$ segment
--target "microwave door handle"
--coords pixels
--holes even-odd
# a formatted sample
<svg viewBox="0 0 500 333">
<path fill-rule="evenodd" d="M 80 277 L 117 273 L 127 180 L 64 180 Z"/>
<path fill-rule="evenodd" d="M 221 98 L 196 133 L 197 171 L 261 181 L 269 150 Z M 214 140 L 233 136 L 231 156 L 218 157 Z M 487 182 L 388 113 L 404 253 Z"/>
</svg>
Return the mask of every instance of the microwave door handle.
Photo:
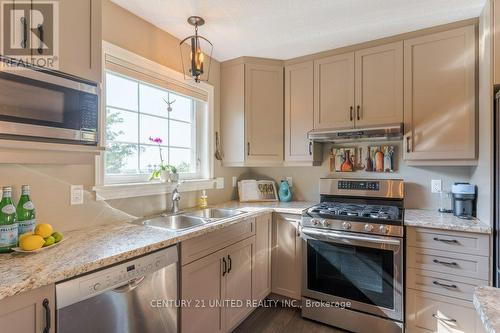
<svg viewBox="0 0 500 333">
<path fill-rule="evenodd" d="M 395 239 L 379 238 L 369 237 L 365 236 L 361 236 L 340 232 L 328 231 L 328 232 L 316 230 L 312 230 L 308 228 L 301 228 L 301 234 L 308 236 L 316 237 L 321 238 L 325 240 L 336 241 L 350 241 L 348 240 L 387 245 L 400 246 L 401 244 L 400 240 Z"/>
</svg>

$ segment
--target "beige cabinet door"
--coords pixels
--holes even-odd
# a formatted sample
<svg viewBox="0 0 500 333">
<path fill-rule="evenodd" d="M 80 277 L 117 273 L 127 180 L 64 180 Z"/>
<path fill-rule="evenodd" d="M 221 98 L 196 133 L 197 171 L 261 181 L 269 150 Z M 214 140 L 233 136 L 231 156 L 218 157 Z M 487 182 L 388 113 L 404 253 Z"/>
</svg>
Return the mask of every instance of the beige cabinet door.
<svg viewBox="0 0 500 333">
<path fill-rule="evenodd" d="M 353 52 L 316 60 L 314 63 L 314 129 L 350 128 L 354 127 L 354 53 Z"/>
<path fill-rule="evenodd" d="M 307 139 L 307 135 L 314 127 L 314 64 L 312 60 L 307 62 L 293 65 L 285 67 L 285 161 L 313 161 L 312 142 Z"/>
<path fill-rule="evenodd" d="M 221 142 L 223 149 L 223 162 L 225 166 L 243 166 L 245 162 L 246 143 L 245 142 L 245 110 L 244 106 L 245 86 L 245 66 L 242 62 L 237 64 L 223 65 L 221 67 Z"/>
<path fill-rule="evenodd" d="M 283 67 L 264 64 L 249 63 L 245 65 L 245 132 L 247 141 L 246 154 L 247 152 L 246 160 L 249 162 L 282 162 L 283 158 Z"/>
<path fill-rule="evenodd" d="M 256 222 L 255 248 L 254 259 L 254 263 L 252 273 L 252 299 L 260 301 L 269 295 L 271 291 L 271 228 L 272 214 L 267 214 L 257 217 Z"/>
<path fill-rule="evenodd" d="M 28 333 L 39 333 L 47 329 L 49 333 L 55 332 L 55 290 L 54 285 L 48 285 L 10 297 L 8 297 L 0 301 L 0 331 L 5 332 Z M 51 319 L 47 322 L 47 316 Z"/>
<path fill-rule="evenodd" d="M 252 262 L 254 242 L 256 238 L 252 237 L 231 246 L 227 250 L 227 272 L 225 275 L 225 295 L 224 299 L 228 302 L 225 308 L 225 321 L 226 327 L 225 331 L 232 331 L 240 322 L 244 320 L 253 309 L 251 306 L 252 294 Z M 201 331 L 210 332 L 205 329 Z"/>
<path fill-rule="evenodd" d="M 403 122 L 403 42 L 398 42 L 361 50 L 355 53 L 355 94 L 356 98 L 355 111 L 355 119 L 356 127 L 376 126 L 383 125 L 401 123 Z"/>
<path fill-rule="evenodd" d="M 302 261 L 301 254 L 301 241 L 298 231 L 298 224 L 300 220 L 300 216 L 287 215 L 283 214 L 275 214 L 272 226 L 272 292 L 281 295 L 295 299 L 300 299 L 301 295 L 301 265 Z"/>
<path fill-rule="evenodd" d="M 181 308 L 181 331 L 186 333 L 193 332 L 223 332 L 222 317 L 222 308 L 219 303 L 223 299 L 224 289 L 224 284 L 221 284 L 223 271 L 222 259 L 226 252 L 220 251 L 182 267 L 181 276 L 181 299 L 189 303 Z"/>
<path fill-rule="evenodd" d="M 59 70 L 63 72 L 97 82 L 101 82 L 101 58 L 102 40 L 101 25 L 102 17 L 101 0 L 59 0 Z"/>
<path fill-rule="evenodd" d="M 404 107 L 405 137 L 404 160 L 468 160 L 476 158 L 475 146 L 476 110 L 476 91 L 475 84 L 476 62 L 476 50 L 475 29 L 474 25 L 407 40 L 404 43 Z"/>
</svg>

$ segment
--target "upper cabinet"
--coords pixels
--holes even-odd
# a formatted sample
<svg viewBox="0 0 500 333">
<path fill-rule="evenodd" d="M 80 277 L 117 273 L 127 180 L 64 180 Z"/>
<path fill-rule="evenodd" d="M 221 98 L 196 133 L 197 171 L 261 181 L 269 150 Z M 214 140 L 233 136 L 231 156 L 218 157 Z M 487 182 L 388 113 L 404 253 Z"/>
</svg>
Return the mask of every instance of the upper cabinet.
<svg viewBox="0 0 500 333">
<path fill-rule="evenodd" d="M 283 66 L 281 61 L 262 60 L 253 58 L 249 60 L 244 58 L 221 65 L 221 135 L 224 153 L 223 162 L 225 166 L 258 166 L 281 165 L 283 161 Z"/>
<path fill-rule="evenodd" d="M 101 28 L 102 14 L 102 5 L 101 0 L 59 0 L 59 26 L 61 27 L 59 31 L 59 70 L 63 72 L 87 79 L 96 82 L 101 82 L 102 34 Z"/>
<path fill-rule="evenodd" d="M 403 42 L 398 42 L 333 56 L 315 61 L 315 82 L 314 89 L 315 96 L 314 129 L 343 129 L 376 126 L 399 123 L 403 122 Z"/>
<path fill-rule="evenodd" d="M 314 164 L 321 164 L 322 154 L 321 147 L 308 140 L 307 136 L 314 126 L 314 65 L 312 60 L 307 62 L 291 65 L 285 67 L 285 124 L 284 128 L 285 132 L 285 160 L 288 164 L 305 163 L 309 165 Z"/>
<path fill-rule="evenodd" d="M 398 42 L 366 49 L 355 52 L 355 123 L 357 127 L 382 125 L 403 123 L 403 42 Z"/>
<path fill-rule="evenodd" d="M 326 58 L 315 61 L 314 65 L 315 69 L 314 78 L 314 129 L 320 129 L 345 128 L 354 128 L 354 53 L 347 53 Z"/>
<path fill-rule="evenodd" d="M 404 100 L 405 138 L 404 159 L 410 161 L 417 161 L 430 164 L 434 161 L 444 161 L 450 164 L 466 164 L 476 158 L 476 76 L 476 50 L 475 25 L 460 28 L 421 37 L 405 40 L 404 45 Z"/>
</svg>

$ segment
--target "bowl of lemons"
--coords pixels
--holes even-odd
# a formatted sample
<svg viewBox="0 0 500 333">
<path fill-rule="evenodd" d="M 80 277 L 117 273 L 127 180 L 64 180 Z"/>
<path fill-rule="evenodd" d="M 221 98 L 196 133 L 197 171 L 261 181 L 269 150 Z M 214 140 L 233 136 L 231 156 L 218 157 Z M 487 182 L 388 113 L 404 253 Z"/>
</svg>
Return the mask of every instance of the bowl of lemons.
<svg viewBox="0 0 500 333">
<path fill-rule="evenodd" d="M 36 252 L 50 248 L 59 244 L 64 240 L 62 233 L 53 230 L 53 228 L 50 224 L 44 223 L 40 223 L 42 224 L 37 224 L 33 232 L 28 232 L 23 234 L 19 236 L 18 242 L 19 246 L 12 249 L 13 251 L 27 253 Z"/>
</svg>

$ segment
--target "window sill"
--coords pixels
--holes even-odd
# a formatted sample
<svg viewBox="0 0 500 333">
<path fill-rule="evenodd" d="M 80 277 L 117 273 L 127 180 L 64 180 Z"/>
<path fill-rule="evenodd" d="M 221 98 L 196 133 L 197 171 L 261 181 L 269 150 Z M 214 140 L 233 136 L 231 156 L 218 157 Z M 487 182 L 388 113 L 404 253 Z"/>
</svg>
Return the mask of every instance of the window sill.
<svg viewBox="0 0 500 333">
<path fill-rule="evenodd" d="M 128 198 L 166 194 L 172 193 L 173 189 L 175 188 L 175 184 L 171 183 L 151 182 L 145 182 L 143 183 L 121 184 L 114 184 L 99 186 L 94 186 L 92 190 L 96 192 L 96 200 L 99 201 Z M 179 190 L 181 193 L 201 190 L 213 189 L 216 181 L 212 179 L 204 179 L 202 180 L 187 180 L 182 182 L 179 186 Z"/>
</svg>

